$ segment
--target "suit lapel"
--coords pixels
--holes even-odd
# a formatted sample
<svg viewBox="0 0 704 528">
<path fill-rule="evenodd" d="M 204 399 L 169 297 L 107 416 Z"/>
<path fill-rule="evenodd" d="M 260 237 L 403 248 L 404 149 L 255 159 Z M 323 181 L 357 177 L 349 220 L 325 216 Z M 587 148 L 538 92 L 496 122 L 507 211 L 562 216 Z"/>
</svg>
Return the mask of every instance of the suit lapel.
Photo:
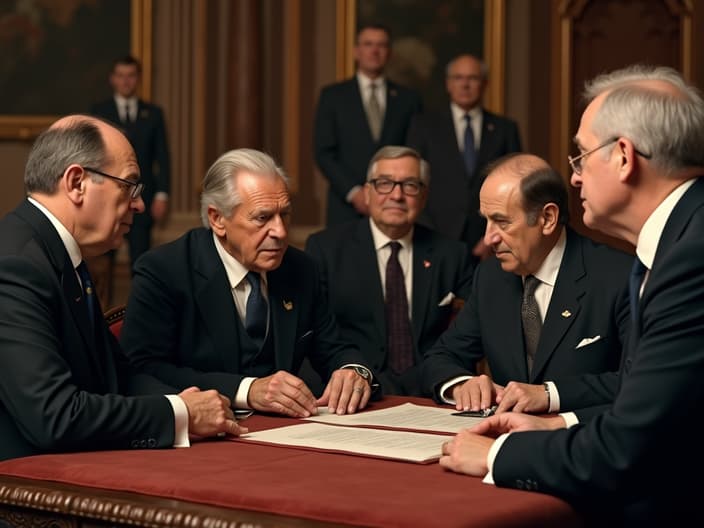
<svg viewBox="0 0 704 528">
<path fill-rule="evenodd" d="M 369 299 L 377 299 L 378 301 L 363 303 L 372 311 L 374 323 L 379 337 L 379 342 L 385 342 L 386 330 L 386 324 L 384 306 L 384 295 L 376 251 L 368 218 L 359 221 L 355 236 L 350 241 L 349 254 L 353 256 L 354 261 L 358 261 L 358 274 L 360 296 Z M 357 255 L 370 255 L 370 258 L 357 258 Z"/>
<path fill-rule="evenodd" d="M 224 267 L 215 249 L 212 234 L 209 230 L 202 230 L 194 243 L 195 258 L 194 273 L 194 296 L 197 307 L 207 328 L 216 353 L 220 354 L 226 372 L 240 372 L 240 356 L 238 342 L 238 314 Z"/>
<path fill-rule="evenodd" d="M 578 317 L 581 307 L 580 300 L 586 292 L 581 281 L 587 275 L 584 268 L 581 241 L 568 230 L 565 250 L 547 312 L 545 316 L 542 330 L 530 379 L 532 381 L 540 377 L 539 374 L 557 348 L 563 337 L 573 323 Z"/>
<path fill-rule="evenodd" d="M 411 322 L 416 353 L 418 352 L 420 339 L 425 322 L 425 317 L 428 311 L 430 290 L 435 278 L 436 269 L 433 265 L 434 256 L 432 243 L 427 231 L 420 226 L 416 226 L 414 230 L 413 243 L 413 261 L 412 298 L 412 318 Z"/>
<path fill-rule="evenodd" d="M 297 323 L 300 318 L 301 300 L 296 291 L 300 284 L 299 279 L 289 276 L 286 255 L 284 255 L 281 266 L 272 272 L 267 273 L 269 306 L 273 335 L 273 342 L 275 357 L 275 366 L 277 370 L 281 369 L 291 371 L 295 360 L 292 348 L 297 341 Z"/>
<path fill-rule="evenodd" d="M 497 138 L 496 133 L 496 121 L 491 113 L 483 110 L 482 127 L 480 146 L 477 159 L 477 166 L 481 167 L 485 165 L 489 162 L 489 154 L 495 150 Z"/>
<path fill-rule="evenodd" d="M 353 130 L 358 130 L 360 134 L 365 134 L 368 141 L 372 144 L 376 144 L 373 139 L 369 125 L 362 95 L 360 91 L 358 82 L 356 76 L 349 80 L 347 85 L 348 95 L 346 98 L 349 103 L 344 111 L 345 118 L 344 119 L 348 125 Z M 382 131 L 381 135 L 383 136 L 384 125 L 382 122 Z M 384 117 L 384 122 L 387 120 Z"/>
<path fill-rule="evenodd" d="M 504 317 L 499 321 L 490 321 L 487 327 L 493 327 L 496 334 L 497 351 L 507 357 L 507 362 L 510 366 L 508 374 L 509 379 L 523 380 L 528 379 L 526 359 L 524 349 L 521 316 L 522 291 L 523 291 L 521 278 L 515 274 L 502 271 L 491 301 L 499 305 L 496 309 L 485 311 L 489 313 L 503 313 Z M 479 306 L 479 311 L 483 308 Z"/>
</svg>

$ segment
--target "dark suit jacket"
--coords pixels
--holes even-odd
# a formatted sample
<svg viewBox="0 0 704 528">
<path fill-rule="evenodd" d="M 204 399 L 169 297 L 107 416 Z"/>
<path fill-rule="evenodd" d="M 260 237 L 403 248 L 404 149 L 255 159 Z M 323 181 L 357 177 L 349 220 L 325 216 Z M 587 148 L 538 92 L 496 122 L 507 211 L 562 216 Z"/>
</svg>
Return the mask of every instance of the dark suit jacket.
<svg viewBox="0 0 704 528">
<path fill-rule="evenodd" d="M 136 122 L 129 124 L 121 123 L 115 100 L 112 98 L 96 104 L 91 109 L 91 114 L 101 117 L 113 123 L 119 128 L 124 131 L 135 151 L 141 174 L 141 180 L 146 185 L 142 196 L 148 211 L 154 195 L 158 192 L 168 193 L 170 188 L 170 160 L 164 119 L 162 110 L 158 106 L 139 100 Z"/>
<path fill-rule="evenodd" d="M 483 180 L 482 171 L 487 164 L 501 156 L 522 150 L 518 129 L 514 121 L 484 110 L 480 147 L 474 174 L 467 174 L 462 153 L 459 149 L 450 107 L 448 106 L 443 112 L 419 115 L 414 118 L 408 131 L 407 144 L 419 151 L 425 160 L 429 162 L 431 171 L 431 183 L 427 205 L 420 221 L 449 237 L 466 241 L 473 246 L 484 234 L 485 222 L 479 215 L 479 193 Z"/>
<path fill-rule="evenodd" d="M 215 389 L 232 398 L 244 376 L 240 369 L 241 355 L 238 344 L 238 315 L 224 266 L 215 248 L 212 231 L 198 227 L 175 241 L 153 249 L 138 259 L 120 342 L 133 363 L 170 384 L 183 389 L 192 385 L 205 389 Z M 279 268 L 267 274 L 269 303 L 276 369 L 297 372 L 305 356 L 309 356 L 318 373 L 327 380 L 333 371 L 348 363 L 362 363 L 362 356 L 356 349 L 340 343 L 338 330 L 321 289 L 313 261 L 300 250 L 289 247 Z"/>
<path fill-rule="evenodd" d="M 331 228 L 310 236 L 305 247 L 318 263 L 324 291 L 336 316 L 344 339 L 359 346 L 370 365 L 379 375 L 386 394 L 403 393 L 422 395 L 419 365 L 423 354 L 447 327 L 452 313 L 452 303 L 438 305 L 451 292 L 459 299 L 465 299 L 469 294 L 472 270 L 466 245 L 446 238 L 422 226 L 415 226 L 413 238 L 412 330 L 414 347 L 415 365 L 402 376 L 403 383 L 387 368 L 387 348 L 383 290 L 369 220 L 366 218 Z M 402 390 L 408 386 L 413 390 Z"/>
<path fill-rule="evenodd" d="M 632 257 L 607 247 L 598 245 L 568 229 L 565 251 L 542 329 L 532 372 L 528 374 L 525 356 L 521 320 L 522 281 L 520 276 L 502 270 L 496 257 L 482 262 L 476 271 L 471 295 L 453 324 L 426 355 L 423 364 L 424 386 L 439 400 L 438 390 L 443 383 L 459 375 L 475 375 L 477 362 L 485 356 L 494 381 L 502 386 L 512 381 L 527 383 L 557 382 L 562 408 L 571 409 L 579 402 L 576 396 L 569 394 L 572 383 L 578 383 L 580 374 L 616 371 L 627 331 L 629 318 L 627 287 Z M 582 339 L 601 336 L 591 344 L 577 348 Z"/>
<path fill-rule="evenodd" d="M 384 120 L 379 141 L 375 143 L 370 131 L 357 79 L 353 78 L 325 87 L 321 91 L 315 118 L 314 133 L 314 149 L 316 161 L 323 175 L 329 182 L 327 206 L 327 225 L 339 224 L 359 218 L 358 214 L 346 200 L 347 193 L 355 186 L 365 184 L 369 160 L 380 147 L 387 145 L 403 145 L 412 116 L 420 111 L 422 106 L 420 96 L 415 92 L 387 80 L 387 94 Z"/>
<path fill-rule="evenodd" d="M 95 317 L 96 338 L 92 339 L 89 318 L 82 298 L 82 290 L 66 249 L 52 224 L 34 205 L 26 201 L 0 221 L 0 371 L 2 375 L 0 392 L 0 459 L 50 452 L 82 450 L 168 447 L 174 443 L 174 415 L 170 404 L 163 394 L 175 392 L 154 379 L 131 374 L 117 344 L 101 317 Z M 145 393 L 161 394 L 136 398 L 119 395 Z"/>
<path fill-rule="evenodd" d="M 700 415 L 704 400 L 704 257 L 704 178 L 700 178 L 680 200 L 669 217 L 658 245 L 653 265 L 644 288 L 635 322 L 628 340 L 621 369 L 621 384 L 611 409 L 585 424 L 566 430 L 511 434 L 495 458 L 494 478 L 499 486 L 525 487 L 562 497 L 579 506 L 608 508 L 621 514 L 614 521 L 640 526 L 648 525 L 667 526 L 674 518 L 689 518 L 691 526 L 702 525 L 700 482 L 704 467 L 701 445 L 704 429 Z"/>
</svg>

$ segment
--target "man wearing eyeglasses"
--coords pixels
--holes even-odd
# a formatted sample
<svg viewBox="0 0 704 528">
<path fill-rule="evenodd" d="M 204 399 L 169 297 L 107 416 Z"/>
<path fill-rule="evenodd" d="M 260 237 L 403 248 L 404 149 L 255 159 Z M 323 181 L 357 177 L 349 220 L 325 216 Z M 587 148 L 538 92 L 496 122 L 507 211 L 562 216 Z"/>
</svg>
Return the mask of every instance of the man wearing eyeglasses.
<svg viewBox="0 0 704 528">
<path fill-rule="evenodd" d="M 480 263 L 475 274 L 471 295 L 454 323 L 425 356 L 423 370 L 425 386 L 439 402 L 454 404 L 458 410 L 479 411 L 498 403 L 498 411 L 554 412 L 562 410 L 577 410 L 577 415 L 584 419 L 596 412 L 592 407 L 609 402 L 615 376 L 606 379 L 606 385 L 582 376 L 616 371 L 629 324 L 628 300 L 626 292 L 632 257 L 608 247 L 596 244 L 568 229 L 567 188 L 560 175 L 543 160 L 533 155 L 515 154 L 499 159 L 490 167 L 480 193 L 480 211 L 487 223 L 484 241 L 496 256 Z M 479 375 L 476 365 L 484 357 L 488 362 L 491 375 Z"/>
<path fill-rule="evenodd" d="M 446 238 L 415 223 L 427 200 L 430 181 L 429 166 L 413 148 L 388 146 L 380 149 L 373 157 L 369 165 L 364 193 L 371 217 L 332 227 L 309 237 L 305 249 L 318 262 L 324 292 L 329 299 L 344 338 L 358 345 L 379 376 L 386 394 L 422 395 L 418 366 L 425 351 L 431 346 L 446 327 L 458 303 L 468 295 L 472 269 L 466 245 Z"/>
<path fill-rule="evenodd" d="M 476 261 L 489 256 L 492 252 L 484 243 L 482 238 L 485 222 L 477 212 L 479 208 L 479 192 L 484 174 L 483 169 L 492 161 L 510 153 L 522 151 L 517 124 L 512 120 L 482 109 L 482 98 L 488 82 L 488 69 L 485 63 L 473 55 L 464 54 L 456 57 L 446 66 L 446 87 L 450 101 L 448 107 L 443 111 L 415 116 L 409 129 L 406 144 L 418 150 L 433 168 L 433 189 L 421 221 L 447 236 L 461 240 L 468 244 Z"/>
<path fill-rule="evenodd" d="M 142 186 L 136 157 L 125 135 L 104 121 L 86 116 L 70 116 L 59 120 L 37 138 L 30 152 L 25 171 L 26 200 L 0 221 L 0 370 L 3 378 L 0 387 L 0 460 L 43 453 L 81 450 L 188 447 L 190 434 L 205 437 L 221 433 L 238 434 L 244 430 L 236 425 L 229 400 L 214 391 L 200 391 L 192 386 L 181 392 L 129 368 L 120 348 L 105 323 L 84 260 L 118 247 L 132 226 L 135 216 L 143 211 Z"/>
</svg>

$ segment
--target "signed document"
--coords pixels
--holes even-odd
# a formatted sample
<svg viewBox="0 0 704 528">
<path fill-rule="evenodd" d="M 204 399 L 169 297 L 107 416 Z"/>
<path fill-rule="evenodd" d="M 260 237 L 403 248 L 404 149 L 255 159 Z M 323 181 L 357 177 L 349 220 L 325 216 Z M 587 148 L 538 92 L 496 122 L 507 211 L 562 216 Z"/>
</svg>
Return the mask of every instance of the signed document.
<svg viewBox="0 0 704 528">
<path fill-rule="evenodd" d="M 307 423 L 248 433 L 241 436 L 235 441 L 253 441 L 295 447 L 303 447 L 326 451 L 363 455 L 419 463 L 429 463 L 438 460 L 441 455 L 441 444 L 450 438 L 445 435 L 348 427 L 337 427 L 316 423 Z"/>
<path fill-rule="evenodd" d="M 453 408 L 438 408 L 406 403 L 384 409 L 372 411 L 364 411 L 349 415 L 338 415 L 329 413 L 326 407 L 318 408 L 318 415 L 307 417 L 306 420 L 337 425 L 354 426 L 366 426 L 454 433 L 479 423 L 484 418 L 472 417 L 453 416 L 452 413 L 458 412 Z"/>
</svg>

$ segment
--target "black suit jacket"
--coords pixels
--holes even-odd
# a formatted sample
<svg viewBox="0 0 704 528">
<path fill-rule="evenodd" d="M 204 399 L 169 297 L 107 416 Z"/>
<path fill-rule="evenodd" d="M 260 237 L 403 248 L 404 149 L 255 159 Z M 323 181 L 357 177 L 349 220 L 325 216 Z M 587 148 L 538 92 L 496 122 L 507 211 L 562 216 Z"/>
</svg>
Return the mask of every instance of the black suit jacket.
<svg viewBox="0 0 704 528">
<path fill-rule="evenodd" d="M 145 186 L 142 196 L 147 209 L 144 213 L 148 215 L 149 207 L 155 194 L 159 192 L 168 193 L 170 188 L 170 161 L 165 124 L 162 110 L 156 105 L 139 100 L 138 105 L 137 117 L 134 123 L 127 124 L 120 121 L 117 107 L 113 97 L 102 102 L 93 105 L 90 112 L 113 123 L 126 134 L 136 154 L 141 174 L 141 179 Z"/>
<path fill-rule="evenodd" d="M 163 394 L 175 392 L 154 379 L 131 373 L 117 343 L 100 316 L 95 319 L 95 339 L 91 337 L 90 323 L 78 279 L 67 252 L 57 232 L 45 215 L 26 200 L 0 222 L 0 370 L 2 377 L 0 390 L 0 460 L 42 453 L 81 450 L 168 447 L 174 441 L 174 415 L 170 404 Z M 136 397 L 122 396 L 148 392 L 160 395 Z"/>
<path fill-rule="evenodd" d="M 466 245 L 446 238 L 422 226 L 415 226 L 413 237 L 412 327 L 415 363 L 399 380 L 387 367 L 386 325 L 384 311 L 384 295 L 369 220 L 365 218 L 313 234 L 307 241 L 306 250 L 318 263 L 324 292 L 336 317 L 344 339 L 357 345 L 366 357 L 369 365 L 378 373 L 386 394 L 399 394 L 422 395 L 419 366 L 424 352 L 431 347 L 449 323 L 453 309 L 448 294 L 464 299 L 468 296 L 471 284 L 472 269 Z"/>
<path fill-rule="evenodd" d="M 521 318 L 522 277 L 502 270 L 499 261 L 493 257 L 479 265 L 475 274 L 472 292 L 463 309 L 448 330 L 425 356 L 423 364 L 424 385 L 440 402 L 438 390 L 443 383 L 457 376 L 475 374 L 477 361 L 487 358 L 493 380 L 502 386 L 513 380 L 525 383 L 540 383 L 551 380 L 557 383 L 562 410 L 597 403 L 579 401 L 584 386 L 581 375 L 616 370 L 628 328 L 629 316 L 627 289 L 632 257 L 607 247 L 598 245 L 568 229 L 565 250 L 549 306 L 545 316 L 532 371 L 528 373 L 524 349 Z M 578 348 L 583 339 L 597 338 L 592 343 Z M 570 389 L 574 383 L 579 384 L 580 389 Z"/>
<path fill-rule="evenodd" d="M 672 212 L 663 231 L 625 350 L 621 371 L 621 384 L 611 409 L 590 421 L 567 430 L 511 434 L 500 450 L 494 464 L 494 478 L 499 486 L 526 487 L 563 497 L 579 506 L 607 508 L 620 514 L 613 520 L 636 526 L 668 526 L 673 517 L 690 519 L 691 525 L 702 525 L 700 484 L 704 461 L 701 451 L 701 441 L 704 431 L 700 414 L 704 399 L 704 257 L 704 178 L 700 178 L 680 200 Z"/>
<path fill-rule="evenodd" d="M 181 389 L 194 385 L 204 389 L 215 389 L 229 397 L 234 396 L 244 375 L 240 371 L 241 355 L 238 344 L 238 315 L 224 266 L 215 248 L 212 231 L 198 227 L 175 241 L 153 249 L 137 261 L 120 342 L 133 363 L 168 383 Z M 307 355 L 322 378 L 328 379 L 331 372 L 348 363 L 364 363 L 361 354 L 354 348 L 341 343 L 338 330 L 321 289 L 313 261 L 300 250 L 289 247 L 279 268 L 267 273 L 268 292 L 276 369 L 296 373 Z"/>
<path fill-rule="evenodd" d="M 449 106 L 445 111 L 415 116 L 408 131 L 407 144 L 419 151 L 425 160 L 429 162 L 431 171 L 431 183 L 427 205 L 420 220 L 448 237 L 465 240 L 473 246 L 484 235 L 485 221 L 479 214 L 479 193 L 483 180 L 483 169 L 490 162 L 504 155 L 522 150 L 518 129 L 514 121 L 484 110 L 480 147 L 474 174 L 468 174 L 459 148 L 451 111 Z"/>
<path fill-rule="evenodd" d="M 387 80 L 385 114 L 379 141 L 374 141 L 368 123 L 357 78 L 353 77 L 345 81 L 324 87 L 320 94 L 314 125 L 314 149 L 316 161 L 323 175 L 329 182 L 327 206 L 327 225 L 339 224 L 358 218 L 358 214 L 345 198 L 353 186 L 365 184 L 369 160 L 380 147 L 387 145 L 403 145 L 412 116 L 420 111 L 422 106 L 420 97 L 416 92 Z"/>
</svg>

